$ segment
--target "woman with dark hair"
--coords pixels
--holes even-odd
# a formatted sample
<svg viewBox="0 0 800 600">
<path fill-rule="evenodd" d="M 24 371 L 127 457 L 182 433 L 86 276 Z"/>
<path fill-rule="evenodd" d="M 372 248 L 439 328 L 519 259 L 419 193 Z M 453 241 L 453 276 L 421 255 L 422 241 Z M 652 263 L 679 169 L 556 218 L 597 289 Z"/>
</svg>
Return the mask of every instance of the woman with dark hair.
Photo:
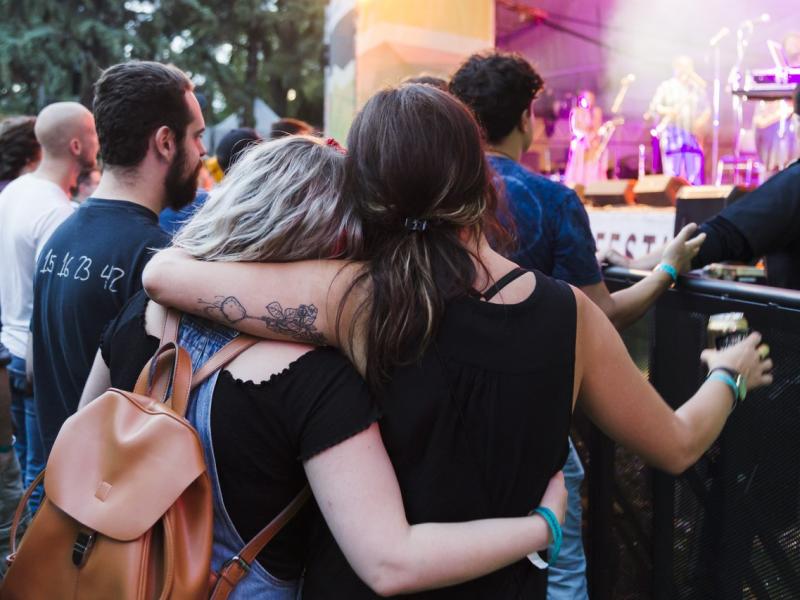
<svg viewBox="0 0 800 600">
<path fill-rule="evenodd" d="M 37 117 L 29 116 L 20 116 L 18 117 L 10 117 L 0 122 L 0 192 L 12 180 L 26 173 L 34 171 L 41 159 L 41 147 L 34 134 L 34 128 Z"/>
<path fill-rule="evenodd" d="M 677 474 L 697 460 L 719 434 L 733 405 L 728 372 L 740 373 L 750 389 L 770 382 L 771 361 L 759 359 L 757 334 L 724 352 L 705 352 L 702 358 L 712 370 L 707 382 L 679 409 L 673 412 L 638 372 L 610 321 L 581 292 L 535 272 L 521 270 L 490 247 L 484 234 L 501 239 L 493 213 L 496 201 L 478 127 L 470 112 L 455 98 L 428 85 L 407 85 L 377 93 L 356 117 L 350 131 L 342 202 L 351 202 L 363 225 L 362 265 L 338 261 L 318 261 L 276 265 L 199 263 L 177 250 L 165 250 L 150 263 L 144 277 L 147 292 L 158 301 L 211 317 L 258 336 L 338 344 L 365 375 L 382 408 L 381 433 L 399 480 L 409 523 L 527 515 L 565 459 L 571 413 L 576 401 L 604 432 L 664 470 Z M 312 544 L 303 591 L 308 598 L 365 598 L 374 596 L 351 572 L 324 530 Z M 546 574 L 524 559 L 481 579 L 417 597 L 446 598 L 545 598 Z M 292 323 L 279 325 L 267 317 L 273 304 L 309 307 Z M 323 516 L 333 509 L 323 494 L 317 496 Z M 332 525 L 334 537 L 342 532 Z"/>
</svg>

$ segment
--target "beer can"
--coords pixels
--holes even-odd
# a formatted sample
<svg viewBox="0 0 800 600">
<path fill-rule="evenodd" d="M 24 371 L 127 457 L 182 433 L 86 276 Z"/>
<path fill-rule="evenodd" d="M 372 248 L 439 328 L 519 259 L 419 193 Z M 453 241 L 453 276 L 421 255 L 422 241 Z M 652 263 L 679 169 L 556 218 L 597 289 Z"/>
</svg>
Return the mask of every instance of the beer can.
<svg viewBox="0 0 800 600">
<path fill-rule="evenodd" d="M 727 347 L 734 345 L 745 339 L 750 334 L 749 324 L 743 313 L 739 312 L 713 314 L 709 318 L 707 329 L 708 341 L 708 348 L 720 350 Z"/>
</svg>

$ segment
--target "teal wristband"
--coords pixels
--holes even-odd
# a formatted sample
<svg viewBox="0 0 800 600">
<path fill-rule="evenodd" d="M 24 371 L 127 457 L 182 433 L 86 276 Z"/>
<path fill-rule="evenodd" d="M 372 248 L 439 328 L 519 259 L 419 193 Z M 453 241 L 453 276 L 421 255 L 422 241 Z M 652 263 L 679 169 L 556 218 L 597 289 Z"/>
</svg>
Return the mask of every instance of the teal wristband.
<svg viewBox="0 0 800 600">
<path fill-rule="evenodd" d="M 662 271 L 668 274 L 672 280 L 673 284 L 677 284 L 678 280 L 678 273 L 676 269 L 671 265 L 662 262 L 655 267 L 654 271 Z"/>
<path fill-rule="evenodd" d="M 720 381 L 729 386 L 733 394 L 733 404 L 731 409 L 731 413 L 736 408 L 739 402 L 739 389 L 734 379 L 726 372 L 719 370 L 714 370 L 705 378 L 708 380 L 715 380 Z"/>
<path fill-rule="evenodd" d="M 13 448 L 16 441 L 16 437 L 12 436 L 11 444 L 7 445 L 0 445 L 0 454 L 6 453 L 10 452 Z"/>
<path fill-rule="evenodd" d="M 554 513 L 547 507 L 540 506 L 535 509 L 534 513 L 538 514 L 544 518 L 550 530 L 553 537 L 552 549 L 548 558 L 549 565 L 555 565 L 558 559 L 562 543 L 563 534 L 561 526 Z"/>
</svg>

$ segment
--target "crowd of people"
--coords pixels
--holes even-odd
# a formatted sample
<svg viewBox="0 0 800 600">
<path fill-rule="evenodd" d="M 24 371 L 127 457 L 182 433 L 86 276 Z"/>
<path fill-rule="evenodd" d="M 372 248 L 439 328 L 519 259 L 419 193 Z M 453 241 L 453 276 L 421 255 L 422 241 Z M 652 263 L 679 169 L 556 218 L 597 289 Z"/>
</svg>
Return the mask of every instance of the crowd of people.
<svg viewBox="0 0 800 600">
<path fill-rule="evenodd" d="M 660 468 L 677 474 L 695 462 L 716 439 L 744 390 L 732 383 L 740 375 L 748 390 L 770 383 L 772 363 L 760 350 L 758 333 L 727 349 L 702 354 L 710 375 L 694 396 L 673 412 L 637 370 L 616 330 L 636 321 L 696 258 L 707 235 L 688 225 L 663 249 L 651 274 L 627 290 L 611 293 L 604 284 L 585 210 L 573 191 L 529 171 L 519 163 L 532 138 L 532 103 L 544 82 L 524 57 L 496 51 L 469 56 L 449 81 L 420 78 L 377 92 L 356 115 L 344 147 L 297 120 L 280 121 L 267 142 L 255 130 L 235 129 L 217 146 L 211 190 L 197 190 L 205 155 L 203 114 L 188 77 L 174 66 L 134 61 L 106 68 L 96 83 L 92 111 L 72 102 L 51 103 L 35 117 L 12 118 L 0 124 L 0 305 L 8 382 L 0 381 L 0 517 L 7 523 L 23 491 L 43 468 L 65 421 L 111 386 L 129 391 L 157 348 L 169 306 L 183 311 L 177 338 L 197 369 L 240 332 L 263 338 L 193 392 L 187 417 L 199 434 L 213 490 L 214 526 L 213 568 L 218 570 L 309 483 L 316 502 L 307 504 L 257 557 L 232 598 L 363 598 L 408 593 L 420 598 L 587 598 L 580 522 L 582 465 L 569 438 L 572 411 L 579 407 L 607 434 Z M 99 155 L 102 170 L 95 190 L 77 206 L 81 179 L 90 182 Z M 42 496 L 33 494 L 27 506 L 34 515 Z"/>
</svg>

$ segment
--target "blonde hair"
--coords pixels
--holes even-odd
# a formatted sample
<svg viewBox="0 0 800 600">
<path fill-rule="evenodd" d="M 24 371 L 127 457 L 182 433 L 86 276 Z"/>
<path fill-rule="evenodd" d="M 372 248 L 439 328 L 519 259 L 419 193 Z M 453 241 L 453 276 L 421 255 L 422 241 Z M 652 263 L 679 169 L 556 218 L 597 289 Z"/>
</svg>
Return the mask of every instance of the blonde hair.
<svg viewBox="0 0 800 600">
<path fill-rule="evenodd" d="M 291 136 L 253 146 L 243 153 L 219 186 L 212 191 L 207 201 L 178 233 L 172 244 L 201 260 L 237 262 L 241 261 L 276 262 L 353 256 L 351 250 L 360 244 L 362 238 L 360 221 L 349 206 L 345 206 L 340 200 L 345 158 L 342 153 L 319 138 L 308 136 Z"/>
</svg>

